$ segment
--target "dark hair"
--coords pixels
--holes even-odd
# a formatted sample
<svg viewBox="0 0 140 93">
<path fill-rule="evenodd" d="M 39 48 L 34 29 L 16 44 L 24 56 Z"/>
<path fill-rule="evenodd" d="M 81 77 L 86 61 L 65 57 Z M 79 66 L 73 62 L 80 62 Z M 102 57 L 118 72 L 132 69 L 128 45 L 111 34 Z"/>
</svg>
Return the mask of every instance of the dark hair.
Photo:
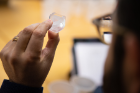
<svg viewBox="0 0 140 93">
<path fill-rule="evenodd" d="M 122 76 L 124 75 L 122 75 L 123 67 L 123 62 L 125 53 L 123 43 L 124 37 L 118 35 L 116 38 L 114 49 L 114 53 L 113 66 L 112 70 L 109 76 L 108 74 L 108 77 L 105 77 L 104 80 L 105 83 L 103 84 L 107 84 L 104 87 L 104 91 L 108 93 L 127 93 L 127 91 L 124 86 L 123 84 L 124 84 Z M 140 12 L 139 14 L 140 6 L 140 0 L 118 0 L 118 4 L 116 12 L 117 22 L 118 24 L 131 30 L 128 31 L 131 32 L 135 34 L 139 40 L 140 41 Z"/>
<path fill-rule="evenodd" d="M 140 22 L 140 12 L 139 14 L 140 10 L 140 0 L 118 0 L 117 13 L 118 24 L 125 27 L 129 28 L 130 30 L 131 31 L 137 35 L 139 35 L 140 37 L 140 30 L 139 32 Z"/>
<path fill-rule="evenodd" d="M 118 6 L 116 11 L 117 13 L 116 12 L 117 17 L 116 15 L 118 22 L 118 24 L 127 28 L 131 30 L 127 31 L 130 32 L 134 34 L 138 40 L 139 42 L 139 48 L 140 46 L 140 12 L 139 14 L 140 10 L 140 0 L 118 0 Z M 140 77 L 140 72 L 139 75 Z"/>
<path fill-rule="evenodd" d="M 122 70 L 123 72 L 122 68 L 123 70 L 123 60 L 125 53 L 124 49 L 123 44 L 124 37 L 123 36 L 119 36 L 119 34 L 116 38 L 115 44 L 114 47 L 113 55 L 114 55 L 112 70 L 109 74 L 108 72 L 108 75 L 105 76 L 103 82 L 104 80 L 104 84 L 103 89 L 105 93 L 126 93 L 126 90 L 124 89 L 123 80 L 122 75 L 123 77 L 122 73 L 123 75 Z"/>
</svg>

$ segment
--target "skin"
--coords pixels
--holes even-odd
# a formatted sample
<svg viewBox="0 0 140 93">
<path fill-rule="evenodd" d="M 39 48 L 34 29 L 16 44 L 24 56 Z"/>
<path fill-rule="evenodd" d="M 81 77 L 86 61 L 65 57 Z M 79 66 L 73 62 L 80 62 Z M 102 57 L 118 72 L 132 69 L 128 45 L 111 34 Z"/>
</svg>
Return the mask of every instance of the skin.
<svg viewBox="0 0 140 93">
<path fill-rule="evenodd" d="M 19 37 L 18 41 L 9 41 L 5 47 L 4 47 L 0 53 L 0 57 L 2 61 L 4 69 L 8 76 L 10 81 L 13 82 L 24 85 L 32 87 L 41 87 L 43 83 L 49 72 L 50 68 L 52 64 L 55 53 L 55 51 L 59 42 L 59 35 L 53 32 L 49 31 L 48 31 L 52 25 L 53 22 L 50 20 L 48 20 L 41 23 L 33 24 L 23 29 L 17 36 L 19 36 Z M 42 49 L 44 38 L 47 32 L 48 32 L 48 35 L 49 39 L 47 43 L 45 48 L 42 51 Z"/>
</svg>

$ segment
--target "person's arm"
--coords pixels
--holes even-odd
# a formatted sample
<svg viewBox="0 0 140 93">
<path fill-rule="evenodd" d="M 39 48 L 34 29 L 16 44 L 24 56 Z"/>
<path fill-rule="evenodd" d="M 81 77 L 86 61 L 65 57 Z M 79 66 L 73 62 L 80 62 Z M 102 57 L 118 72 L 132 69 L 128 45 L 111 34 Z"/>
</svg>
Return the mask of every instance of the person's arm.
<svg viewBox="0 0 140 93">
<path fill-rule="evenodd" d="M 41 23 L 33 24 L 23 29 L 17 36 L 17 37 L 7 43 L 7 44 L 2 50 L 0 53 L 0 58 L 2 61 L 4 69 L 9 78 L 10 82 L 8 81 L 4 81 L 3 86 L 2 84 L 1 91 L 6 91 L 7 88 L 7 90 L 13 89 L 13 91 L 15 91 L 19 88 L 19 89 L 24 87 L 25 91 L 29 89 L 31 89 L 34 92 L 30 92 L 33 93 L 35 93 L 31 88 L 31 87 L 37 89 L 37 90 L 41 90 L 42 85 L 46 78 L 48 74 L 52 64 L 57 46 L 59 42 L 59 37 L 58 33 L 53 33 L 55 32 L 48 31 L 52 25 L 53 22 L 51 20 L 47 20 L 47 21 Z M 49 38 L 45 48 L 42 50 L 44 38 L 45 37 L 47 32 L 48 32 L 48 38 Z M 10 90 L 9 92 L 3 92 L 6 93 L 11 93 Z M 21 86 L 17 88 L 16 86 Z M 25 86 L 29 86 L 27 87 L 25 89 Z M 9 85 L 8 86 L 8 87 L 5 86 Z"/>
<path fill-rule="evenodd" d="M 0 93 L 43 93 L 43 87 L 32 87 L 26 86 L 12 82 L 11 82 L 8 80 L 4 80 L 0 90 Z"/>
</svg>

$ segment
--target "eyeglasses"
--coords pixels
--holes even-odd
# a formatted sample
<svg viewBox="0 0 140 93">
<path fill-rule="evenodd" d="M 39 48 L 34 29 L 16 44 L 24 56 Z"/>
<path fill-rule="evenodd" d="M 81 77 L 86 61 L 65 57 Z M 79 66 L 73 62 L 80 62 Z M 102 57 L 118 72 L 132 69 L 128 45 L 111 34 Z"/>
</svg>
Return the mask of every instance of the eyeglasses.
<svg viewBox="0 0 140 93">
<path fill-rule="evenodd" d="M 114 17 L 116 12 L 115 12 L 112 14 L 106 15 L 101 17 L 94 20 L 93 21 L 94 24 L 96 25 L 97 31 L 100 37 L 99 38 L 104 44 L 109 45 L 110 45 L 112 38 L 112 33 L 114 33 L 114 32 L 119 35 L 124 35 L 129 31 L 131 30 L 127 28 L 117 24 L 113 23 L 112 19 L 114 18 L 116 17 Z"/>
<path fill-rule="evenodd" d="M 105 44 L 109 45 L 111 43 L 112 37 L 112 29 L 111 31 L 112 27 L 112 23 L 113 25 L 112 21 L 112 17 L 109 13 L 109 15 L 106 15 L 101 17 L 94 20 L 93 19 L 93 24 L 95 24 L 97 29 L 97 31 L 100 37 L 99 37 L 101 41 Z"/>
</svg>

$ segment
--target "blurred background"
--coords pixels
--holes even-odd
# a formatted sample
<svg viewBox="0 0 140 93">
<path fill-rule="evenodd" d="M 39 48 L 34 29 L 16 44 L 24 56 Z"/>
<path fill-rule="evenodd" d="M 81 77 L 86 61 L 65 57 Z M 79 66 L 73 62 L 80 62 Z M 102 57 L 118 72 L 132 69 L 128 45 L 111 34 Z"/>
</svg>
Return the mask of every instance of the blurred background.
<svg viewBox="0 0 140 93">
<path fill-rule="evenodd" d="M 53 64 L 49 74 L 46 79 L 46 80 L 43 85 L 44 89 L 44 93 L 49 93 L 47 86 L 53 81 L 60 80 L 68 80 L 69 78 L 69 74 L 71 71 L 73 66 L 72 65 L 73 61 L 72 56 L 73 38 L 98 38 L 99 36 L 96 29 L 95 25 L 92 22 L 92 20 L 98 17 L 102 16 L 106 14 L 112 13 L 115 8 L 116 4 L 116 0 L 0 0 L 0 51 L 6 44 L 6 43 L 19 33 L 19 32 L 27 26 L 35 23 L 39 23 L 48 19 L 50 14 L 54 12 L 66 16 L 66 25 L 64 29 L 60 32 L 60 42 L 57 49 Z M 3 79 L 9 79 L 4 71 L 1 61 L 0 63 L 0 86 L 2 83 Z M 44 45 L 47 43 L 47 35 L 45 38 Z"/>
</svg>

